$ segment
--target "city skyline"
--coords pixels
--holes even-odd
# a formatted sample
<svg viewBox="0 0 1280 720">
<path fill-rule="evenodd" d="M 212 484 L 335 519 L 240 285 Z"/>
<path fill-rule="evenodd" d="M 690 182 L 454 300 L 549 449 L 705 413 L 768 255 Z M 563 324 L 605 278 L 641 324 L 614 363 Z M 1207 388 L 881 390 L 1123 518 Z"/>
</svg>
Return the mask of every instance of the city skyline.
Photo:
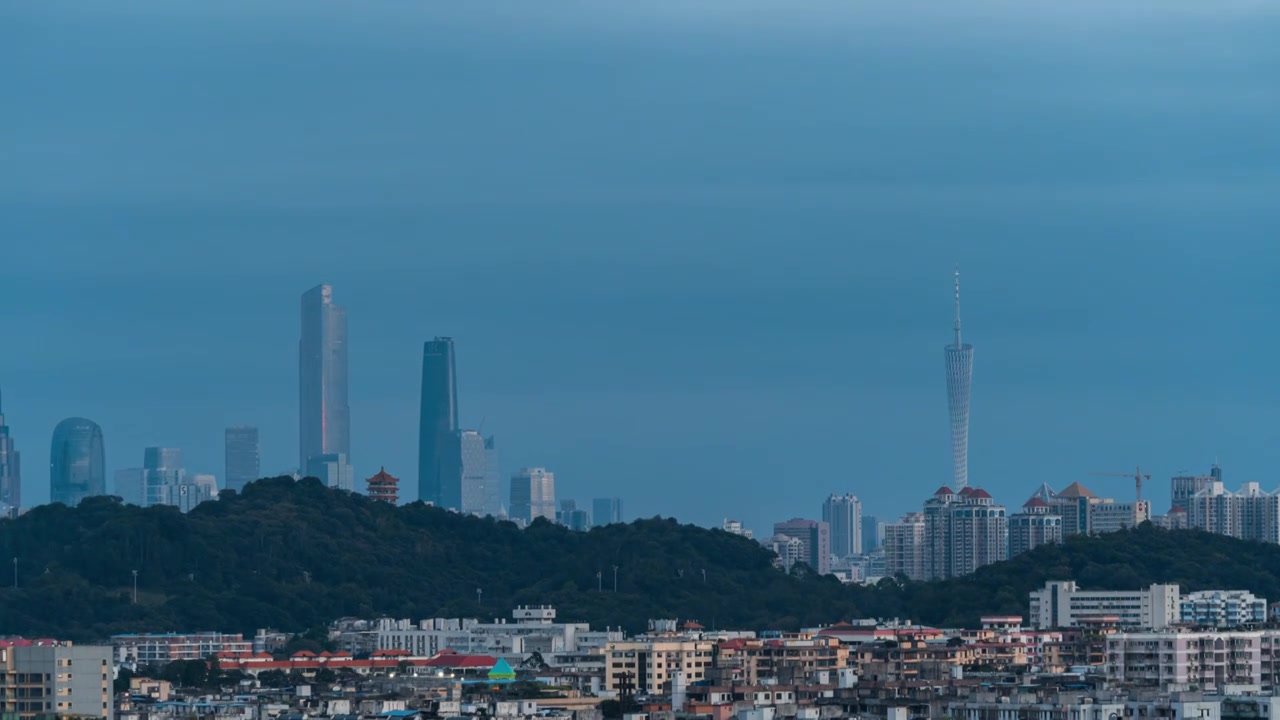
<svg viewBox="0 0 1280 720">
<path fill-rule="evenodd" d="M 724 4 L 644 3 L 619 16 L 522 6 L 499 28 L 482 8 L 379 4 L 376 12 L 328 4 L 231 23 L 237 10 L 176 9 L 146 0 L 129 6 L 13 5 L 0 13 L 42 33 L 15 33 L 9 47 L 22 67 L 13 92 L 32 101 L 0 122 L 20 143 L 5 178 L 5 296 L 24 309 L 6 316 L 0 372 L 6 421 L 24 464 L 24 505 L 48 500 L 45 445 L 60 419 L 82 415 L 103 424 L 111 469 L 133 464 L 145 446 L 181 446 L 193 471 L 222 468 L 224 427 L 245 421 L 261 428 L 263 475 L 298 468 L 298 293 L 326 281 L 350 313 L 351 459 L 361 478 L 385 465 L 415 497 L 421 341 L 446 333 L 465 346 L 460 426 L 498 435 L 508 468 L 545 464 L 566 496 L 621 495 L 635 518 L 664 514 L 710 526 L 732 516 L 764 535 L 777 516 L 814 515 L 813 501 L 834 490 L 854 492 L 876 515 L 895 518 L 953 475 L 940 356 L 952 303 L 944 286 L 955 263 L 964 271 L 967 340 L 981 349 L 970 419 L 968 479 L 1016 508 L 1028 472 L 1060 489 L 1092 471 L 1139 466 L 1161 478 L 1220 459 L 1233 479 L 1277 484 L 1280 380 L 1266 364 L 1276 345 L 1266 328 L 1280 300 L 1270 277 L 1280 213 L 1273 202 L 1278 154 L 1267 121 L 1276 114 L 1269 11 L 1237 5 L 1206 25 L 1203 8 L 1167 3 L 1161 24 L 1128 8 L 1097 3 L 1005 7 L 996 24 L 976 5 L 919 14 L 911 3 L 873 3 L 865 12 L 789 13 L 785 22 L 748 22 Z M 431 96 L 391 91 L 424 76 L 440 79 Z M 632 81 L 614 90 L 598 81 L 603 66 Z M 342 74 L 320 72 L 336 51 L 349 59 Z M 93 114 L 118 93 L 110 124 Z M 152 88 L 209 88 L 157 97 Z M 1184 31 L 1205 42 L 1169 42 Z"/>
</svg>

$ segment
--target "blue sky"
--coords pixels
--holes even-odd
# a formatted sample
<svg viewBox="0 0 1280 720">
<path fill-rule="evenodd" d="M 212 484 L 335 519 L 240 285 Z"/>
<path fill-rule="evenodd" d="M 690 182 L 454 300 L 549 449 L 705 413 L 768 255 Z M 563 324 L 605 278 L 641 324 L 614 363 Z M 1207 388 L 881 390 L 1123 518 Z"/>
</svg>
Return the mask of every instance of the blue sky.
<svg viewBox="0 0 1280 720">
<path fill-rule="evenodd" d="M 24 459 L 25 498 L 46 499 L 48 437 L 60 418 L 81 414 L 103 425 L 110 469 L 139 465 L 144 445 L 182 446 L 189 470 L 222 474 L 221 428 L 242 421 L 262 427 L 264 472 L 288 469 L 296 453 L 298 295 L 324 281 L 350 312 L 353 459 L 362 478 L 383 466 L 413 484 L 421 342 L 437 334 L 457 338 L 462 421 L 498 435 L 506 471 L 542 464 L 556 472 L 561 497 L 624 496 L 628 515 L 666 514 L 705 524 L 736 516 L 761 531 L 773 520 L 816 514 L 827 492 L 856 492 L 881 517 L 909 510 L 950 476 L 942 350 L 950 335 L 952 266 L 963 269 L 965 338 L 976 346 L 969 477 L 1016 506 L 1042 481 L 1059 488 L 1075 479 L 1128 498 L 1130 483 L 1088 478 L 1089 470 L 1149 468 L 1158 510 L 1168 503 L 1167 477 L 1221 460 L 1229 481 L 1277 486 L 1280 381 L 1274 371 L 1280 192 L 1280 9 L 1244 0 L 1111 3 L 737 2 L 172 2 L 83 3 L 57 0 L 0 7 L 0 62 L 8 72 L 0 154 L 0 285 L 4 409 Z"/>
</svg>

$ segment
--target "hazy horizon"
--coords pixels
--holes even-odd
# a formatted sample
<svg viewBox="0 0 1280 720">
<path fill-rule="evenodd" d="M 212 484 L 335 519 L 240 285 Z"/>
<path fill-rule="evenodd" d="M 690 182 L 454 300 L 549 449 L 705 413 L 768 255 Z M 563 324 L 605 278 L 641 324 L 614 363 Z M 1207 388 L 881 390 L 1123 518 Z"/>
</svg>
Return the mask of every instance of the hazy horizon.
<svg viewBox="0 0 1280 720">
<path fill-rule="evenodd" d="M 968 475 L 1014 509 L 1043 481 L 1058 489 L 1077 479 L 1101 494 L 1128 500 L 1133 484 L 1087 474 L 1143 466 L 1157 514 L 1167 509 L 1169 476 L 1222 462 L 1228 484 L 1280 485 L 1280 382 L 1272 368 L 1280 188 L 1280 8 L 1261 2 L 1016 3 L 770 2 L 647 3 L 165 2 L 20 4 L 0 7 L 0 44 L 13 106 L 0 117 L 0 200 L 3 410 L 22 458 L 24 505 L 47 500 L 49 435 L 63 417 L 86 416 L 103 426 L 108 472 L 140 465 L 145 445 L 182 447 L 188 471 L 223 475 L 222 429 L 242 422 L 260 427 L 265 476 L 296 465 L 298 301 L 305 289 L 327 282 L 349 314 L 352 455 L 358 483 L 384 466 L 415 496 L 421 343 L 439 334 L 456 338 L 461 422 L 497 436 L 506 477 L 525 464 L 555 471 L 559 497 L 621 496 L 628 517 L 662 514 L 705 525 L 737 517 L 759 533 L 792 516 L 818 517 L 826 494 L 853 492 L 882 520 L 912 509 L 951 475 L 942 349 L 951 339 L 951 269 L 961 266 L 965 340 L 975 346 Z"/>
</svg>

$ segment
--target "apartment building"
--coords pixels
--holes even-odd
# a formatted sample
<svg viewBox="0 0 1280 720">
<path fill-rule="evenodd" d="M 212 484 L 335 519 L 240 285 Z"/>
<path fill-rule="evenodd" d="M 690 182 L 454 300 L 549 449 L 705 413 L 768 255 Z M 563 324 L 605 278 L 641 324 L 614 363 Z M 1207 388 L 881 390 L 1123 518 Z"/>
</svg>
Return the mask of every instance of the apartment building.
<svg viewBox="0 0 1280 720">
<path fill-rule="evenodd" d="M 1117 633 L 1107 638 L 1105 671 L 1109 681 L 1120 684 L 1157 688 L 1162 691 L 1197 690 L 1222 693 L 1229 689 L 1255 691 L 1269 689 L 1274 682 L 1274 668 L 1271 660 L 1273 636 L 1266 645 L 1266 674 L 1264 678 L 1264 640 L 1262 631 L 1213 633 L 1171 631 L 1146 633 Z"/>
<path fill-rule="evenodd" d="M 904 576 L 912 580 L 924 580 L 924 558 L 925 526 L 923 514 L 918 512 L 907 513 L 899 522 L 886 524 L 883 547 L 884 553 L 884 574 L 889 577 Z"/>
<path fill-rule="evenodd" d="M 1134 528 L 1151 518 L 1151 506 L 1149 501 L 1117 502 L 1108 498 L 1088 505 L 1089 519 L 1089 532 L 1094 534 L 1119 531 Z"/>
<path fill-rule="evenodd" d="M 1042 589 L 1030 592 L 1030 622 L 1036 629 L 1073 628 L 1083 626 L 1086 620 L 1115 615 L 1115 622 L 1121 627 L 1139 629 L 1163 629 L 1179 623 L 1181 598 L 1178 585 L 1153 584 L 1147 590 L 1133 591 L 1081 591 L 1075 581 L 1049 581 Z"/>
<path fill-rule="evenodd" d="M 703 681 L 713 665 L 716 649 L 716 641 L 676 636 L 642 636 L 632 640 L 611 642 L 606 645 L 605 687 L 614 692 L 628 691 L 640 694 L 670 694 L 673 673 L 683 672 L 684 680 L 691 684 Z"/>
<path fill-rule="evenodd" d="M 1182 597 L 1180 605 L 1180 619 L 1182 624 L 1204 627 L 1223 628 L 1236 628 L 1248 625 L 1261 624 L 1267 621 L 1268 604 L 1266 598 L 1259 598 L 1244 590 L 1212 590 L 1190 593 Z"/>
<path fill-rule="evenodd" d="M 821 671 L 834 671 L 848 666 L 849 651 L 836 637 L 802 634 L 781 638 L 757 639 L 739 638 L 720 642 L 717 647 L 716 667 L 735 671 L 739 682 L 751 685 L 767 680 L 785 683 L 799 682 L 816 676 Z"/>
<path fill-rule="evenodd" d="M 1245 483 L 1237 492 L 1226 491 L 1221 481 L 1216 480 L 1186 500 L 1187 522 L 1189 527 L 1242 539 L 1273 543 L 1280 543 L 1280 491 L 1264 492 L 1256 482 Z"/>
<path fill-rule="evenodd" d="M 113 673 L 111 648 L 106 646 L 79 646 L 52 640 L 0 640 L 0 711 L 6 719 L 28 720 L 53 715 L 110 720 L 113 716 Z"/>
<path fill-rule="evenodd" d="M 162 665 L 177 660 L 201 660 L 221 652 L 248 653 L 255 651 L 252 640 L 246 641 L 240 633 L 198 632 L 192 633 L 134 634 L 115 635 L 110 638 L 115 661 L 122 664 L 151 665 Z"/>
</svg>

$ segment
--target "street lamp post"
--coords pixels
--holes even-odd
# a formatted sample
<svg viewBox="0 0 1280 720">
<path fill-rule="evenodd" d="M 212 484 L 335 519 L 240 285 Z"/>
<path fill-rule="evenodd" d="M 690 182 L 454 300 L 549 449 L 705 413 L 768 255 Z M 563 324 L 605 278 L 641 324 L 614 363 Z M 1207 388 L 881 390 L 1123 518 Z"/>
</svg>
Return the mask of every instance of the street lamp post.
<svg viewBox="0 0 1280 720">
<path fill-rule="evenodd" d="M 18 557 L 14 556 L 12 562 L 13 562 L 14 578 L 14 585 L 15 591 L 19 587 L 18 564 Z"/>
<path fill-rule="evenodd" d="M 138 571 L 138 570 L 131 570 L 133 579 L 133 591 L 132 600 L 133 604 L 137 604 Z"/>
<path fill-rule="evenodd" d="M 612 565 L 613 575 L 613 592 L 616 593 L 618 588 L 618 572 L 619 566 L 615 564 L 616 565 Z"/>
</svg>

